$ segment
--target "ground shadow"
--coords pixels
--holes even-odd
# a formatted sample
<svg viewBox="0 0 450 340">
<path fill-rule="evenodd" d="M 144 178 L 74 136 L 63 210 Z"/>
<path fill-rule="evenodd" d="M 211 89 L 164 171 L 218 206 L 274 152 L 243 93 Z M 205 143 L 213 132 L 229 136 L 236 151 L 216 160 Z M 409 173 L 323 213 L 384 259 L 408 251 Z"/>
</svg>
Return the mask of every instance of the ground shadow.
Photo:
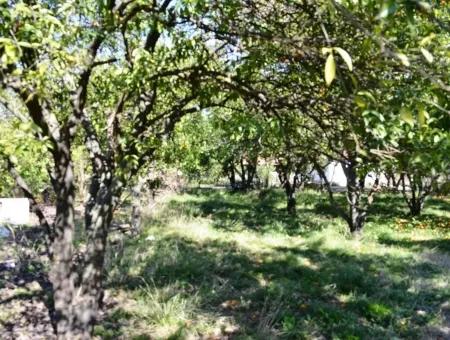
<svg viewBox="0 0 450 340">
<path fill-rule="evenodd" d="M 160 290 L 175 286 L 176 293 L 187 298 L 195 295 L 198 299 L 195 307 L 197 315 L 208 315 L 212 318 L 225 315 L 232 317 L 239 327 L 231 337 L 247 336 L 258 338 L 275 334 L 280 337 L 296 339 L 310 336 L 314 334 L 328 338 L 415 338 L 419 337 L 425 326 L 436 319 L 441 305 L 450 299 L 449 286 L 436 287 L 428 283 L 444 274 L 442 270 L 425 261 L 421 262 L 412 258 L 374 254 L 355 254 L 345 250 L 328 250 L 318 241 L 303 248 L 277 247 L 269 249 L 258 255 L 248 253 L 233 242 L 211 241 L 199 242 L 172 234 L 161 239 L 154 245 L 153 256 L 146 258 L 141 270 L 137 273 L 126 272 L 131 268 L 118 262 L 128 280 L 117 283 L 111 278 L 112 288 L 136 292 L 145 291 L 143 282 L 151 282 L 153 289 Z M 104 321 L 109 325 L 115 323 L 117 329 L 114 335 L 121 334 L 121 318 L 114 313 L 127 313 L 119 308 Z M 420 282 L 420 290 L 415 286 Z"/>
<path fill-rule="evenodd" d="M 313 230 L 320 230 L 329 224 L 329 219 L 338 215 L 326 202 L 317 197 L 319 193 L 311 192 L 303 193 L 298 199 L 298 207 L 296 215 L 292 216 L 285 211 L 285 197 L 283 191 L 271 190 L 241 194 L 214 189 L 194 189 L 187 192 L 198 199 L 180 201 L 172 200 L 165 209 L 179 212 L 188 216 L 210 217 L 213 221 L 213 226 L 219 229 L 230 231 L 236 231 L 242 229 L 247 229 L 263 233 L 270 231 L 283 231 L 291 235 L 307 233 Z M 322 220 L 316 218 L 318 212 L 324 216 Z M 308 204 L 312 207 L 305 208 Z"/>
<path fill-rule="evenodd" d="M 299 193 L 297 200 L 297 212 L 295 216 L 289 215 L 285 208 L 285 196 L 282 190 L 267 190 L 251 192 L 245 194 L 211 188 L 197 188 L 184 191 L 195 198 L 181 201 L 175 200 L 170 201 L 166 208 L 169 211 L 176 211 L 187 216 L 198 216 L 212 218 L 213 226 L 219 229 L 231 231 L 237 231 L 241 229 L 248 229 L 263 233 L 270 231 L 283 231 L 290 235 L 305 235 L 312 231 L 317 231 L 336 223 L 344 223 L 337 209 L 333 207 L 323 193 L 310 190 Z M 401 195 L 383 193 L 377 197 L 369 210 L 368 217 L 368 222 L 378 222 L 407 217 L 408 211 L 405 203 Z M 447 207 L 448 203 L 442 200 L 430 199 L 427 203 L 427 207 L 438 210 Z M 345 197 L 343 193 L 338 193 L 335 198 L 340 207 L 345 207 Z M 425 213 L 418 219 L 434 218 L 434 215 Z"/>
<path fill-rule="evenodd" d="M 32 338 L 45 338 L 50 339 L 54 338 L 54 328 L 51 322 L 54 311 L 51 293 L 51 284 L 48 278 L 47 269 L 42 259 L 44 255 L 44 232 L 41 226 L 31 226 L 16 229 L 10 239 L 4 240 L 7 252 L 2 252 L 2 257 L 9 265 L 0 267 L 0 312 L 2 311 L 0 318 L 0 338 L 4 339 L 21 337 L 26 336 Z"/>
</svg>

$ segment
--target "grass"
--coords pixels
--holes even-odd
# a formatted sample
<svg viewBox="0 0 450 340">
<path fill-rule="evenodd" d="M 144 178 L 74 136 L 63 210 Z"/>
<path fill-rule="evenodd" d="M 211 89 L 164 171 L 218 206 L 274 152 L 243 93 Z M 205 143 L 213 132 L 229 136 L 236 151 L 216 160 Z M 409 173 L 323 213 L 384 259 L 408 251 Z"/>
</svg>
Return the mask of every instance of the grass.
<svg viewBox="0 0 450 340">
<path fill-rule="evenodd" d="M 412 220 L 406 218 L 406 210 L 400 197 L 391 195 L 379 196 L 361 238 L 355 240 L 348 234 L 345 225 L 328 206 L 325 195 L 312 191 L 303 192 L 298 199 L 298 215 L 295 219 L 284 212 L 284 197 L 281 191 L 234 193 L 212 189 L 208 190 L 193 190 L 164 198 L 146 220 L 144 231 L 139 237 L 113 241 L 108 259 L 108 292 L 115 304 L 96 331 L 101 338 L 148 339 L 308 339 L 316 338 L 339 339 L 425 339 L 449 336 L 450 318 L 450 221 L 448 200 L 430 200 L 422 218 Z"/>
</svg>

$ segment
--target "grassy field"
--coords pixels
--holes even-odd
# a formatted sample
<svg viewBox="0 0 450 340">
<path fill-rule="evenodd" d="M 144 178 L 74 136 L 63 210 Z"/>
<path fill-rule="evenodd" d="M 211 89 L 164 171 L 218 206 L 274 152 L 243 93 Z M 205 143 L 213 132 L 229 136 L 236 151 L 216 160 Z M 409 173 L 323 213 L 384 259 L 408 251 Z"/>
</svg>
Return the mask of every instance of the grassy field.
<svg viewBox="0 0 450 340">
<path fill-rule="evenodd" d="M 151 339 L 449 339 L 450 332 L 450 202 L 446 200 L 430 200 L 422 218 L 414 220 L 407 220 L 405 205 L 400 196 L 379 196 L 362 237 L 354 240 L 347 232 L 346 226 L 329 207 L 324 194 L 308 191 L 298 197 L 298 218 L 289 217 L 284 210 L 284 197 L 281 191 L 256 192 L 235 194 L 215 189 L 199 189 L 162 198 L 153 214 L 146 219 L 143 233 L 138 237 L 125 240 L 118 238 L 112 241 L 112 250 L 108 258 L 108 300 L 111 308 L 96 332 L 102 338 Z"/>
</svg>

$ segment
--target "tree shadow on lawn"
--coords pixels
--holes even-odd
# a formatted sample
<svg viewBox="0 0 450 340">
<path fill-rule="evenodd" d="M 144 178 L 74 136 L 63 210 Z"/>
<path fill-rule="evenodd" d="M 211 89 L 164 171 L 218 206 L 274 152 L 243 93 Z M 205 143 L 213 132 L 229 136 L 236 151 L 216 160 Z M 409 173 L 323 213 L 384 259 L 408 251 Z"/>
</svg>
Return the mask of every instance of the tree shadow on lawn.
<svg viewBox="0 0 450 340">
<path fill-rule="evenodd" d="M 426 199 L 425 205 L 427 206 L 431 206 L 438 210 L 450 212 L 450 201 L 447 197 L 447 199 L 435 197 L 432 197 L 427 200 Z"/>
<path fill-rule="evenodd" d="M 221 230 L 236 231 L 248 229 L 259 232 L 276 231 L 284 232 L 290 235 L 305 235 L 312 231 L 317 231 L 327 227 L 338 221 L 344 222 L 335 208 L 330 205 L 325 193 L 310 191 L 299 192 L 297 200 L 298 204 L 297 214 L 293 217 L 285 211 L 285 196 L 282 190 L 266 190 L 258 192 L 238 193 L 210 188 L 197 188 L 184 191 L 195 198 L 182 201 L 174 200 L 170 201 L 166 209 L 175 211 L 188 216 L 198 216 L 212 218 L 213 226 Z M 380 194 L 375 200 L 369 211 L 368 220 L 376 223 L 407 216 L 408 211 L 405 203 L 401 195 L 387 194 Z M 443 200 L 431 199 L 427 202 L 427 207 L 438 209 L 445 208 L 447 203 Z M 346 200 L 344 194 L 336 194 L 336 201 L 344 208 Z"/>
<path fill-rule="evenodd" d="M 190 319 L 182 323 L 174 334 L 173 339 L 196 326 L 197 316 L 213 319 L 224 316 L 232 318 L 238 327 L 230 334 L 221 334 L 236 338 L 247 335 L 257 338 L 267 338 L 270 334 L 278 337 L 294 339 L 321 335 L 327 338 L 381 338 L 397 336 L 411 338 L 418 338 L 427 325 L 437 318 L 440 306 L 450 298 L 449 287 L 433 286 L 429 280 L 445 275 L 440 269 L 427 262 L 420 262 L 410 257 L 399 257 L 388 255 L 351 253 L 345 249 L 333 250 L 325 249 L 320 241 L 303 248 L 274 247 L 257 254 L 248 253 L 233 242 L 214 241 L 198 242 L 174 234 L 157 240 L 153 245 L 152 256 L 146 259 L 138 273 L 132 275 L 125 256 L 117 265 L 125 279 L 117 283 L 112 276 L 109 283 L 114 289 L 125 290 L 146 302 L 148 285 L 142 283 L 150 283 L 153 292 L 175 286 L 175 291 L 160 304 L 167 303 L 176 296 L 186 299 L 197 296 Z M 124 315 L 126 320 L 134 317 L 125 310 L 120 308 L 113 310 L 103 324 L 115 329 L 111 336 L 123 334 L 127 321 L 116 315 Z M 151 320 L 157 319 L 149 300 L 148 306 Z M 420 289 L 416 287 L 417 282 L 423 283 Z M 143 337 L 152 335 L 143 333 Z"/>
<path fill-rule="evenodd" d="M 426 249 L 432 249 L 446 252 L 450 253 L 450 237 L 445 237 L 441 239 L 416 240 L 404 238 L 391 238 L 385 235 L 383 235 L 378 239 L 380 243 L 388 245 L 393 246 L 411 249 L 417 251 L 422 251 Z"/>
<path fill-rule="evenodd" d="M 258 192 L 236 193 L 213 189 L 197 189 L 186 192 L 198 199 L 181 201 L 174 200 L 170 201 L 166 208 L 169 211 L 177 211 L 188 216 L 212 218 L 214 228 L 230 231 L 236 231 L 248 229 L 262 233 L 270 231 L 283 231 L 290 235 L 302 234 L 323 229 L 330 224 L 330 220 L 337 215 L 330 206 L 322 203 L 319 194 L 312 192 L 304 192 L 299 196 L 297 214 L 293 216 L 288 214 L 285 209 L 285 197 L 283 192 L 279 190 L 270 190 Z M 318 209 L 322 213 L 318 219 Z M 304 206 L 314 206 L 309 209 Z"/>
</svg>

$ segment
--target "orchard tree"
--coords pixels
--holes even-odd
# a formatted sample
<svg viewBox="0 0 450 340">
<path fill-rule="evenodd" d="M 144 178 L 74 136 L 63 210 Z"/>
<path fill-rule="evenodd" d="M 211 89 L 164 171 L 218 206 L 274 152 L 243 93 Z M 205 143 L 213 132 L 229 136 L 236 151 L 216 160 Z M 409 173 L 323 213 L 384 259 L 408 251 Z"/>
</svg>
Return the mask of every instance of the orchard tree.
<svg viewBox="0 0 450 340">
<path fill-rule="evenodd" d="M 20 102 L 20 109 L 26 111 L 34 127 L 32 134 L 44 143 L 51 159 L 50 178 L 56 198 L 56 219 L 48 222 L 40 212 L 41 224 L 48 230 L 49 254 L 51 261 L 50 280 L 52 284 L 54 307 L 54 322 L 58 337 L 62 339 L 89 338 L 92 334 L 98 311 L 102 304 L 104 271 L 104 258 L 110 224 L 122 192 L 131 178 L 154 157 L 155 152 L 182 116 L 215 104 L 219 91 L 210 75 L 216 73 L 226 74 L 222 62 L 228 50 L 209 34 L 204 34 L 196 28 L 193 18 L 204 16 L 202 3 L 165 0 L 151 2 L 106 0 L 71 3 L 64 2 L 0 1 L 0 82 L 2 90 L 14 94 L 14 100 Z M 89 187 L 89 196 L 84 208 L 85 219 L 86 247 L 78 262 L 74 263 L 74 210 L 75 194 L 73 150 L 76 143 L 82 143 L 87 150 L 92 171 Z M 2 149 L 11 172 L 38 212 L 30 185 L 26 184 L 8 149 Z"/>
<path fill-rule="evenodd" d="M 231 189 L 238 189 L 247 190 L 252 188 L 257 176 L 257 171 L 258 161 L 261 155 L 262 147 L 261 141 L 265 132 L 265 123 L 263 118 L 248 107 L 240 100 L 235 100 L 226 107 L 215 109 L 211 118 L 214 129 L 217 131 L 217 143 L 215 146 L 214 154 L 217 161 L 222 164 L 223 173 L 229 178 Z"/>
<path fill-rule="evenodd" d="M 199 182 L 203 180 L 217 181 L 221 174 L 221 165 L 216 158 L 216 149 L 219 142 L 219 136 L 220 132 L 213 126 L 212 112 L 203 112 L 184 117 L 177 125 L 173 134 L 167 141 L 161 151 L 161 158 L 168 167 L 174 167 L 179 170 L 190 180 L 196 180 Z"/>
<path fill-rule="evenodd" d="M 294 186 L 288 174 L 299 166 L 292 159 L 297 158 L 304 163 L 300 156 L 309 153 L 316 156 L 322 154 L 342 164 L 348 180 L 347 192 L 349 206 L 348 213 L 343 214 L 352 232 L 361 230 L 365 217 L 365 207 L 361 207 L 364 190 L 364 179 L 369 170 L 368 160 L 375 158 L 368 154 L 364 163 L 362 159 L 363 149 L 360 143 L 369 144 L 365 139 L 364 121 L 353 100 L 354 96 L 371 81 L 376 81 L 376 72 L 365 65 L 377 64 L 378 54 L 371 54 L 374 44 L 370 44 L 364 53 L 353 53 L 359 57 L 352 60 L 353 51 L 362 46 L 366 38 L 357 29 L 340 18 L 335 16 L 327 6 L 328 2 L 314 4 L 298 1 L 273 8 L 268 4 L 257 2 L 240 11 L 243 15 L 232 19 L 234 26 L 241 31 L 240 42 L 247 56 L 237 65 L 236 76 L 231 79 L 231 83 L 245 98 L 247 105 L 252 105 L 269 116 L 277 117 L 283 124 L 280 143 L 284 144 L 283 160 L 278 162 L 283 184 L 287 192 L 290 209 L 294 206 L 293 191 Z M 302 133 L 288 133 L 304 126 L 309 124 L 316 143 L 303 143 L 298 138 Z M 261 18 L 265 25 L 255 25 L 249 15 Z M 352 73 L 354 64 L 363 68 Z M 300 117 L 300 126 L 296 121 Z"/>
<path fill-rule="evenodd" d="M 333 203 L 348 223 L 351 232 L 360 232 L 367 217 L 368 208 L 378 188 L 378 174 L 382 161 L 397 154 L 394 137 L 387 133 L 389 126 L 397 121 L 398 110 L 390 110 L 386 98 L 392 97 L 403 77 L 415 79 L 420 75 L 427 86 L 432 85 L 448 93 L 448 60 L 444 57 L 434 64 L 433 59 L 445 52 L 437 46 L 429 43 L 435 35 L 443 35 L 442 27 L 449 15 L 438 7 L 424 2 L 368 1 L 321 1 L 313 3 L 306 1 L 287 2 L 276 6 L 270 3 L 259 1 L 249 3 L 225 2 L 218 11 L 226 20 L 203 22 L 202 27 L 221 34 L 230 41 L 235 41 L 235 46 L 245 58 L 237 60 L 236 75 L 229 80 L 228 86 L 238 90 L 248 103 L 274 116 L 288 110 L 296 115 L 303 115 L 315 124 L 316 145 L 311 145 L 309 149 L 319 160 L 336 161 L 342 165 L 347 179 L 347 206 L 339 208 Z M 366 188 L 366 177 L 370 174 L 375 177 L 372 188 Z M 226 31 L 222 28 L 227 25 L 233 27 L 233 31 Z M 334 195 L 330 189 L 330 199 Z"/>
<path fill-rule="evenodd" d="M 402 194 L 408 206 L 411 217 L 420 215 L 427 197 L 439 191 L 441 186 L 445 184 L 448 173 L 450 158 L 450 116 L 448 110 L 448 100 L 442 100 L 442 91 L 434 86 L 427 88 L 418 80 L 414 83 L 408 77 L 404 82 L 410 86 L 405 86 L 392 97 L 390 106 L 399 110 L 396 115 L 397 121 L 388 128 L 387 133 L 395 138 L 392 142 L 397 150 L 392 157 L 383 161 L 383 167 L 389 169 L 396 182 L 395 189 L 401 188 Z M 396 103 L 403 103 L 400 108 Z M 422 86 L 414 86 L 418 83 Z"/>
<path fill-rule="evenodd" d="M 303 115 L 290 112 L 283 112 L 282 114 L 266 117 L 267 122 L 263 142 L 263 150 L 262 154 L 265 159 L 275 162 L 275 167 L 280 183 L 284 190 L 286 195 L 286 209 L 289 214 L 295 215 L 297 202 L 296 193 L 309 180 L 312 169 L 312 164 L 311 160 L 314 153 L 310 146 L 314 143 L 310 136 L 316 136 L 309 131 L 312 126 L 307 126 L 308 122 Z"/>
</svg>

